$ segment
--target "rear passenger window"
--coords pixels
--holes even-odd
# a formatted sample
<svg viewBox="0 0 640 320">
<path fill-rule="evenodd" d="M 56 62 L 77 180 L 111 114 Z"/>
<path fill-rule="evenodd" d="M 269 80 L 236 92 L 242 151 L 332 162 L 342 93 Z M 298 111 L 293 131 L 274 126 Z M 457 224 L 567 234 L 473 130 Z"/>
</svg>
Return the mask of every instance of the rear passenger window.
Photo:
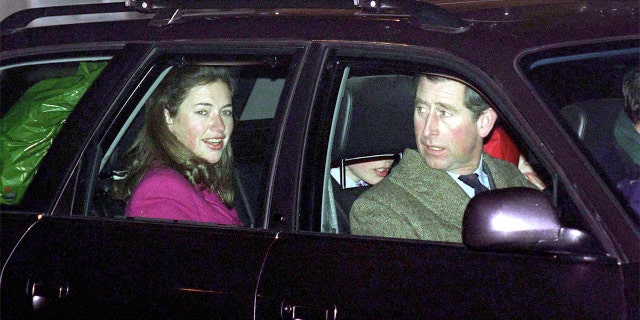
<svg viewBox="0 0 640 320">
<path fill-rule="evenodd" d="M 121 119 L 117 119 L 109 136 L 115 136 L 113 140 L 103 142 L 105 153 L 100 163 L 99 180 L 96 184 L 86 216 L 131 217 L 138 219 L 157 219 L 228 224 L 256 227 L 262 225 L 268 166 L 271 160 L 276 126 L 274 122 L 289 71 L 289 58 L 284 56 L 277 59 L 278 63 L 269 63 L 271 57 L 256 56 L 246 61 L 233 61 L 185 57 L 177 64 L 170 62 L 157 65 L 157 76 L 138 86 L 145 92 L 133 94 L 143 98 L 124 107 L 126 111 Z M 204 203 L 201 198 L 183 201 L 194 194 L 175 196 L 175 189 L 150 187 L 150 195 L 143 201 L 167 204 L 158 206 L 143 204 L 136 208 L 136 187 L 146 178 L 137 171 L 135 156 L 145 161 L 141 154 L 155 159 L 145 170 L 150 171 L 156 167 L 170 168 L 186 179 L 186 183 L 195 183 L 197 191 L 204 194 Z M 189 88 L 181 99 L 169 98 L 181 91 L 168 85 L 173 81 L 183 81 L 175 74 L 182 72 L 201 74 L 211 71 L 229 73 L 230 83 L 222 76 L 212 84 L 225 83 L 222 87 L 210 86 L 211 91 L 192 96 Z M 141 146 L 149 144 L 149 135 L 144 132 L 151 126 L 169 128 L 161 142 L 156 145 L 158 153 L 139 153 Z M 151 109 L 159 103 L 168 104 L 162 111 L 162 122 L 149 123 Z M 210 203 L 228 216 L 221 220 L 211 219 L 204 216 Z M 123 192 L 123 183 L 133 175 L 138 174 L 138 179 Z M 201 171 L 191 169 L 196 165 L 214 168 Z M 203 81 L 196 83 L 195 88 L 203 88 Z M 212 174 L 216 176 L 208 178 L 197 174 Z M 211 84 L 209 80 L 203 80 L 207 87 Z M 183 145 L 179 149 L 175 145 L 178 141 Z M 228 89 L 233 92 L 227 100 Z M 199 160 L 193 161 L 194 153 Z M 169 99 L 164 103 L 158 99 Z M 170 109 L 178 103 L 178 108 Z M 205 185 L 214 187 L 200 188 Z"/>
<path fill-rule="evenodd" d="M 0 104 L 0 187 L 0 203 L 4 205 L 19 205 L 25 191 L 39 168 L 40 163 L 67 118 L 83 95 L 107 64 L 106 58 L 88 58 L 80 61 L 73 59 L 28 63 L 0 67 Z"/>
</svg>

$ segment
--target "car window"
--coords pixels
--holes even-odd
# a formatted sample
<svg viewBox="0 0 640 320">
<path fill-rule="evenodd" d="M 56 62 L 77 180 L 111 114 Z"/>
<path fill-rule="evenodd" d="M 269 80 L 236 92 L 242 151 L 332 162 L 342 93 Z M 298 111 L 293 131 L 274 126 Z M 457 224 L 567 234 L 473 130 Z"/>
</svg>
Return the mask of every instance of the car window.
<svg viewBox="0 0 640 320">
<path fill-rule="evenodd" d="M 18 205 L 39 167 L 41 161 L 55 137 L 78 102 L 107 64 L 108 57 L 91 57 L 81 59 L 49 60 L 17 64 L 0 67 L 1 106 L 0 111 L 0 171 L 0 203 L 4 205 Z"/>
<path fill-rule="evenodd" d="M 106 135 L 115 138 L 103 141 L 105 153 L 100 162 L 100 171 L 91 198 L 86 200 L 91 204 L 81 213 L 88 216 L 109 217 L 125 217 L 132 195 L 124 197 L 116 191 L 120 182 L 127 178 L 132 172 L 131 150 L 139 139 L 145 125 L 145 112 L 155 101 L 153 96 L 162 93 L 173 72 L 198 68 L 213 68 L 228 70 L 234 81 L 234 93 L 228 106 L 232 106 L 233 117 L 232 130 L 228 141 L 232 162 L 232 171 L 228 173 L 231 198 L 226 209 L 237 215 L 243 226 L 255 227 L 262 224 L 268 165 L 270 161 L 275 132 L 274 116 L 280 104 L 280 98 L 288 75 L 289 57 L 279 57 L 280 64 L 265 64 L 267 57 L 253 57 L 247 61 L 234 61 L 198 58 L 193 61 L 187 56 L 182 58 L 182 64 L 167 63 L 162 59 L 153 69 L 158 70 L 154 79 L 147 79 L 144 84 L 139 86 L 143 92 L 132 94 L 139 99 L 123 107 L 126 111 L 114 123 L 112 133 Z M 201 129 L 202 139 L 198 136 L 195 144 L 204 139 L 211 149 L 215 149 L 213 138 L 223 137 L 211 130 Z M 193 126 L 189 131 L 183 131 L 181 138 L 197 131 Z M 160 215 L 155 217 L 159 219 L 182 220 Z M 224 196 L 216 189 L 217 195 L 213 196 L 224 200 Z M 203 209 L 193 208 L 190 212 L 197 214 Z M 190 147 L 186 140 L 178 140 L 184 145 Z M 165 191 L 161 190 L 158 194 L 161 199 Z M 198 150 L 190 149 L 199 157 Z M 149 217 L 136 217 L 143 220 Z M 172 190 L 165 190 L 169 195 Z"/>
<path fill-rule="evenodd" d="M 275 115 L 277 105 L 278 107 L 279 98 L 284 86 L 285 79 L 281 78 L 271 79 L 273 78 L 256 78 L 254 86 L 248 98 L 246 105 L 243 110 L 239 120 L 243 121 L 265 119 L 272 119 Z"/>
<path fill-rule="evenodd" d="M 382 200 L 368 196 L 376 193 L 375 189 L 381 189 L 379 185 L 401 184 L 398 179 L 385 184 L 385 180 L 397 170 L 402 162 L 408 159 L 423 159 L 417 150 L 414 128 L 414 115 L 416 104 L 417 75 L 424 74 L 440 77 L 471 88 L 497 112 L 494 127 L 483 140 L 483 159 L 487 162 L 489 157 L 500 160 L 499 168 L 508 168 L 510 182 L 489 183 L 492 188 L 525 187 L 540 191 L 553 203 L 555 214 L 564 226 L 588 230 L 587 225 L 572 199 L 566 195 L 566 187 L 559 183 L 545 162 L 528 143 L 523 133 L 518 130 L 516 125 L 508 121 L 502 106 L 494 104 L 480 84 L 475 84 L 458 70 L 449 70 L 426 64 L 417 69 L 416 64 L 382 61 L 340 60 L 345 67 L 336 72 L 335 79 L 330 90 L 332 99 L 328 103 L 333 109 L 331 129 L 326 133 L 328 145 L 324 174 L 324 188 L 322 206 L 322 216 L 318 218 L 318 230 L 322 232 L 404 238 L 423 239 L 419 231 L 431 224 L 456 224 L 458 229 L 454 240 L 444 242 L 460 242 L 462 216 L 468 197 L 464 192 L 473 192 L 473 187 L 462 187 L 449 176 L 440 177 L 441 181 L 433 182 L 434 186 L 448 185 L 446 191 L 438 191 L 430 194 L 441 199 L 425 207 L 420 204 L 418 192 L 433 192 L 419 189 L 431 184 L 422 181 L 404 186 L 406 199 L 398 200 L 393 196 L 385 198 L 396 203 L 405 202 L 409 203 L 406 210 L 421 215 L 430 209 L 454 216 L 450 221 L 435 221 L 446 217 L 422 217 L 408 223 L 404 226 L 413 231 L 390 232 L 395 228 L 392 219 L 405 219 L 393 205 L 388 205 Z M 381 224 L 377 233 L 368 232 L 363 234 L 354 231 L 354 207 L 359 202 L 359 209 L 378 206 L 385 212 L 377 222 Z M 361 183 L 354 188 L 344 188 L 331 172 L 339 172 L 343 177 L 349 164 L 361 164 L 369 161 L 377 161 L 377 165 L 367 168 L 374 179 L 368 183 L 362 176 L 352 175 Z M 459 198 L 467 197 L 463 204 L 446 202 L 453 193 Z M 491 172 L 493 180 L 507 179 L 506 174 Z M 436 154 L 440 151 L 438 144 L 446 142 L 433 140 L 433 150 Z M 444 116 L 449 111 L 437 107 L 434 112 L 441 112 Z M 365 225 L 370 226 L 374 220 L 366 220 Z"/>
<path fill-rule="evenodd" d="M 623 80 L 626 74 L 638 69 L 640 49 L 635 42 L 615 42 L 597 45 L 563 48 L 535 53 L 524 57 L 520 65 L 526 76 L 573 140 L 578 145 L 599 175 L 626 208 L 633 219 L 640 217 L 630 204 L 629 189 L 638 181 L 640 160 L 637 153 L 639 134 L 633 130 L 629 117 L 624 109 Z"/>
</svg>

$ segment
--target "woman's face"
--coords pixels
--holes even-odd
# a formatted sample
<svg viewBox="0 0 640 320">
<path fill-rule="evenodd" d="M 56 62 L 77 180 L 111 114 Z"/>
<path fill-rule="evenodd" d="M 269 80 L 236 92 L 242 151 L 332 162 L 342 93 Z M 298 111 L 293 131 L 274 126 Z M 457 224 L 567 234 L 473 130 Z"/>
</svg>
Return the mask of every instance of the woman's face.
<svg viewBox="0 0 640 320">
<path fill-rule="evenodd" d="M 170 132 L 182 143 L 198 156 L 213 164 L 219 162 L 228 143 L 233 130 L 233 119 L 232 94 L 227 84 L 221 81 L 194 87 L 189 91 L 185 100 L 179 105 L 176 116 L 172 118 L 167 109 L 164 110 L 165 118 Z"/>
</svg>

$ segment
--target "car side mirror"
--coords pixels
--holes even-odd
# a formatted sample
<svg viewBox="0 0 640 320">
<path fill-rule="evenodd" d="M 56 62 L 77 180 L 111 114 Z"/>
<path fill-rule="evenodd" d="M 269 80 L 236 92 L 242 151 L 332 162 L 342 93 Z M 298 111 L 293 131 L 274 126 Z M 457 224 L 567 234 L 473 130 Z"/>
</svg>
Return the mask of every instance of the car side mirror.
<svg viewBox="0 0 640 320">
<path fill-rule="evenodd" d="M 588 234 L 580 230 L 562 227 L 555 210 L 547 196 L 538 190 L 523 187 L 492 190 L 484 192 L 472 198 L 465 211 L 463 220 L 462 231 L 463 243 L 468 247 L 475 250 L 490 251 L 535 251 L 565 253 L 579 253 L 602 254 L 601 250 Z"/>
</svg>

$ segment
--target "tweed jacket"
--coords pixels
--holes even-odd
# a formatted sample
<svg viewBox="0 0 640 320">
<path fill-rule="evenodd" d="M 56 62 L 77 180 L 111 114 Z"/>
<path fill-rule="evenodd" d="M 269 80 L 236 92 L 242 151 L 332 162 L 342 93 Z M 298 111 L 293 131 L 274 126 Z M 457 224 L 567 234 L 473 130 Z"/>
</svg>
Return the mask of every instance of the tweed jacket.
<svg viewBox="0 0 640 320">
<path fill-rule="evenodd" d="M 461 231 L 463 214 L 470 198 L 456 182 L 450 177 L 446 171 L 434 169 L 427 166 L 422 156 L 415 149 L 406 149 L 402 159 L 386 178 L 361 195 L 355 202 L 350 212 L 350 225 L 353 234 L 462 243 Z M 492 181 L 491 189 L 513 187 L 537 188 L 525 178 L 515 165 L 492 157 L 484 152 L 483 157 L 483 168 Z"/>
</svg>

